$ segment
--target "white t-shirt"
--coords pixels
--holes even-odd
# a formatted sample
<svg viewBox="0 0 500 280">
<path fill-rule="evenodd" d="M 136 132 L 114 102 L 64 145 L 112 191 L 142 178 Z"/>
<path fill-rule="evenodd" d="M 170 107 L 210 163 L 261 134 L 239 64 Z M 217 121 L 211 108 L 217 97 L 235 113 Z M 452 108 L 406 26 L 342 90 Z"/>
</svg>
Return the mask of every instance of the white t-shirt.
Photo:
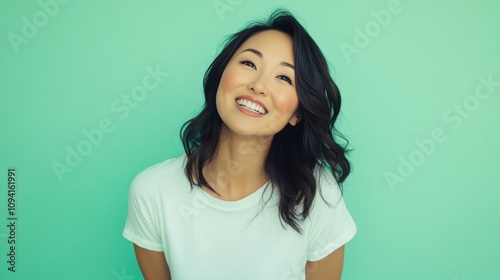
<svg viewBox="0 0 500 280">
<path fill-rule="evenodd" d="M 128 214 L 123 234 L 125 238 L 141 247 L 154 251 L 164 252 L 173 280 L 250 280 L 305 279 L 305 266 L 307 261 L 317 261 L 325 257 L 352 239 L 356 232 L 356 226 L 342 199 L 337 182 L 329 172 L 323 172 L 318 187 L 322 188 L 323 196 L 332 207 L 327 206 L 317 190 L 308 218 L 299 224 L 303 231 L 301 235 L 282 220 L 280 224 L 278 205 L 279 197 L 277 189 L 273 191 L 272 185 L 266 184 L 250 195 L 238 201 L 225 201 L 212 196 L 195 185 L 192 191 L 184 172 L 186 156 L 182 156 L 164 161 L 148 168 L 137 175 L 131 185 L 128 204 Z"/>
</svg>

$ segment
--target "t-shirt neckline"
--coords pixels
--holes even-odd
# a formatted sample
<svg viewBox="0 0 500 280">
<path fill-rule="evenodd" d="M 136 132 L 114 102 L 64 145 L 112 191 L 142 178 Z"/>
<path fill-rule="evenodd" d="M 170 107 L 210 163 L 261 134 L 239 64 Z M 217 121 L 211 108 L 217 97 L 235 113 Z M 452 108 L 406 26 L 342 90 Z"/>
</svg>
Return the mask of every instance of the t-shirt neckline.
<svg viewBox="0 0 500 280">
<path fill-rule="evenodd" d="M 233 201 L 228 201 L 217 198 L 211 195 L 206 191 L 200 187 L 196 187 L 198 192 L 206 202 L 215 208 L 222 210 L 226 210 L 233 211 L 240 210 L 254 205 L 258 203 L 266 187 L 270 182 L 270 180 L 268 180 L 260 187 L 255 191 L 247 196 L 241 199 Z"/>
</svg>

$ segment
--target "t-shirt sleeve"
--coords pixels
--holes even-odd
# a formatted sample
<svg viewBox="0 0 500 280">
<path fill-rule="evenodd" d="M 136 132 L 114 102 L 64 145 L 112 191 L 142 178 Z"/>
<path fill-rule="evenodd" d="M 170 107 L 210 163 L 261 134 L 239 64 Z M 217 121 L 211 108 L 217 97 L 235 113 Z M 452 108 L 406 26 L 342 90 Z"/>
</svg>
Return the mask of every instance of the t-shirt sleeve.
<svg viewBox="0 0 500 280">
<path fill-rule="evenodd" d="M 141 247 L 149 250 L 161 252 L 163 249 L 160 236 L 160 231 L 158 228 L 158 210 L 153 192 L 149 191 L 147 175 L 142 172 L 134 178 L 130 188 L 128 199 L 128 212 L 124 229 L 122 234 L 124 238 L 132 242 Z"/>
<path fill-rule="evenodd" d="M 353 238 L 357 230 L 356 226 L 346 206 L 337 182 L 331 173 L 325 170 L 319 173 L 319 178 L 317 188 L 321 188 L 323 197 L 317 191 L 310 212 L 310 224 L 308 228 L 308 235 L 307 239 L 308 243 L 308 249 L 307 257 L 308 261 L 317 261 L 322 259 L 342 246 Z"/>
</svg>

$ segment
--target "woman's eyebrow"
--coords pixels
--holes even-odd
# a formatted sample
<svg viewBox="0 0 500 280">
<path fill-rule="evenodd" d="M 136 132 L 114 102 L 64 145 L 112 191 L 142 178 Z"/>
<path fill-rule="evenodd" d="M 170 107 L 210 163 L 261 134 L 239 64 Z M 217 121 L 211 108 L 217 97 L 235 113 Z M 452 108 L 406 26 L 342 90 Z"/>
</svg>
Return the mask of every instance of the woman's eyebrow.
<svg viewBox="0 0 500 280">
<path fill-rule="evenodd" d="M 255 49 L 251 48 L 249 48 L 244 50 L 240 53 L 246 52 L 244 51 L 248 51 L 251 52 L 255 54 L 261 58 L 263 58 L 263 54 L 259 51 Z M 294 70 L 295 70 L 294 66 L 292 64 L 285 62 L 281 62 L 280 65 L 289 67 L 293 69 Z"/>
</svg>

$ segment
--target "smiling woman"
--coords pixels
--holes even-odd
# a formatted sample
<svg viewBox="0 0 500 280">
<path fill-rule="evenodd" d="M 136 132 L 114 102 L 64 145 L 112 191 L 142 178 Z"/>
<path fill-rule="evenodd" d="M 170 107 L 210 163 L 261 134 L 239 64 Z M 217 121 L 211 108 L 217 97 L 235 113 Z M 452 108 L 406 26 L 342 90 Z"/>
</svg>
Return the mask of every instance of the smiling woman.
<svg viewBox="0 0 500 280">
<path fill-rule="evenodd" d="M 341 184 L 350 173 L 350 165 L 346 157 L 346 149 L 334 140 L 334 135 L 343 138 L 335 129 L 334 125 L 340 110 L 341 99 L 339 91 L 329 73 L 326 61 L 317 45 L 291 13 L 279 9 L 264 22 L 254 22 L 228 38 L 223 49 L 208 68 L 204 78 L 205 104 L 200 114 L 187 122 L 180 132 L 186 154 L 159 163 L 138 174 L 132 184 L 129 196 L 129 210 L 123 236 L 133 242 L 139 266 L 146 279 L 274 279 L 341 279 L 344 246 L 356 234 L 356 226 L 343 200 Z"/>
<path fill-rule="evenodd" d="M 259 145 L 271 144 L 272 136 L 282 130 L 286 123 L 293 125 L 297 123 L 298 96 L 295 83 L 293 64 L 293 53 L 292 40 L 289 35 L 276 30 L 266 30 L 252 36 L 240 46 L 226 66 L 221 78 L 216 98 L 217 111 L 222 120 L 223 128 L 242 136 L 259 136 L 260 140 L 267 140 L 255 143 Z"/>
</svg>

